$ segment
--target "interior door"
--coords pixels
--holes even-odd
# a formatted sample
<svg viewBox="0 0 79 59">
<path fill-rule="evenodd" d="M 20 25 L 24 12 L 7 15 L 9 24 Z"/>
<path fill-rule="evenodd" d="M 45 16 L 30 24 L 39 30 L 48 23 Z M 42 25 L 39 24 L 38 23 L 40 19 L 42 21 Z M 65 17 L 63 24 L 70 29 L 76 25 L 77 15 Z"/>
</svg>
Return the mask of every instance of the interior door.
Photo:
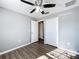
<svg viewBox="0 0 79 59">
<path fill-rule="evenodd" d="M 31 21 L 31 43 L 37 42 L 38 40 L 38 22 L 34 21 Z"/>
</svg>

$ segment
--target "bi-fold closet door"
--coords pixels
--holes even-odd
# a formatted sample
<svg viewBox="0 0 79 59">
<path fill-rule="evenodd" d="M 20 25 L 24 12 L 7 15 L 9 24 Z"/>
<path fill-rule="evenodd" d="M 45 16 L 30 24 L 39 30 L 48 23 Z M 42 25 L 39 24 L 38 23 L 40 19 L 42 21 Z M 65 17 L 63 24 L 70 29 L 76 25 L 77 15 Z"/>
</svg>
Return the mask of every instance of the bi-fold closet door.
<svg viewBox="0 0 79 59">
<path fill-rule="evenodd" d="M 45 41 L 45 44 L 54 45 L 52 46 L 57 46 L 58 44 L 58 18 L 56 17 L 57 18 L 46 19 L 44 22 L 44 35 L 45 39 L 44 37 Z"/>
</svg>

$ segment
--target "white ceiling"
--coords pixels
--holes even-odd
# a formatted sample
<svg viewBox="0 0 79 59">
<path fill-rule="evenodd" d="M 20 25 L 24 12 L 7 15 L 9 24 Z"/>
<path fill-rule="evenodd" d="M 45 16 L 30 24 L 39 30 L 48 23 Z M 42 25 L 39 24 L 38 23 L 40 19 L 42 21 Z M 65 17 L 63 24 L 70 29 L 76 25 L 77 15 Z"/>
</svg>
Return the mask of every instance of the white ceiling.
<svg viewBox="0 0 79 59">
<path fill-rule="evenodd" d="M 27 4 L 23 3 L 19 0 L 0 0 L 0 7 L 3 7 L 17 12 L 27 15 L 31 17 L 33 17 L 37 19 L 42 18 L 49 15 L 62 11 L 70 8 L 71 7 L 65 7 L 65 3 L 72 1 L 73 0 L 44 0 L 44 3 L 56 3 L 56 7 L 52 8 L 45 9 L 43 10 L 51 12 L 47 15 L 43 15 L 39 12 L 40 13 L 33 12 L 35 13 L 30 14 L 30 11 L 34 8 L 36 7 L 32 6 L 31 6 Z M 79 5 L 79 0 L 77 0 L 75 5 Z M 34 3 L 34 0 L 26 0 L 33 3 Z M 72 6 L 74 6 L 73 4 Z"/>
</svg>

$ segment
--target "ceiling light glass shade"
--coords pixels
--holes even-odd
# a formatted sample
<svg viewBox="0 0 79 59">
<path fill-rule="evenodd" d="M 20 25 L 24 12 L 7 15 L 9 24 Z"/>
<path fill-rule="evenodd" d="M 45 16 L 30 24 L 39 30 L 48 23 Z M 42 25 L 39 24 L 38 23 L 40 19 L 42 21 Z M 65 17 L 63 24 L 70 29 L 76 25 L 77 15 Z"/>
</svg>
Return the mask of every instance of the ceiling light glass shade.
<svg viewBox="0 0 79 59">
<path fill-rule="evenodd" d="M 38 5 L 36 8 L 36 11 L 34 12 L 38 13 L 40 11 L 40 7 Z"/>
<path fill-rule="evenodd" d="M 40 9 L 41 13 L 43 10 L 44 9 Z"/>
<path fill-rule="evenodd" d="M 36 1 L 38 0 L 33 0 Z"/>
</svg>

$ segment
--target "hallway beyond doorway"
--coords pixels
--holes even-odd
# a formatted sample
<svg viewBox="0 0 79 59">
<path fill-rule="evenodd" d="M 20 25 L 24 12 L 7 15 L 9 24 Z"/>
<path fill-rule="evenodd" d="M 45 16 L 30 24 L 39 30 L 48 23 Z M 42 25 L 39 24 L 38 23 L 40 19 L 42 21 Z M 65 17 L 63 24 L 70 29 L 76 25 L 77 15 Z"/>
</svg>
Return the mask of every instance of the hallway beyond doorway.
<svg viewBox="0 0 79 59">
<path fill-rule="evenodd" d="M 44 21 L 40 21 L 39 23 L 38 21 L 38 37 L 39 41 L 44 43 Z"/>
</svg>

